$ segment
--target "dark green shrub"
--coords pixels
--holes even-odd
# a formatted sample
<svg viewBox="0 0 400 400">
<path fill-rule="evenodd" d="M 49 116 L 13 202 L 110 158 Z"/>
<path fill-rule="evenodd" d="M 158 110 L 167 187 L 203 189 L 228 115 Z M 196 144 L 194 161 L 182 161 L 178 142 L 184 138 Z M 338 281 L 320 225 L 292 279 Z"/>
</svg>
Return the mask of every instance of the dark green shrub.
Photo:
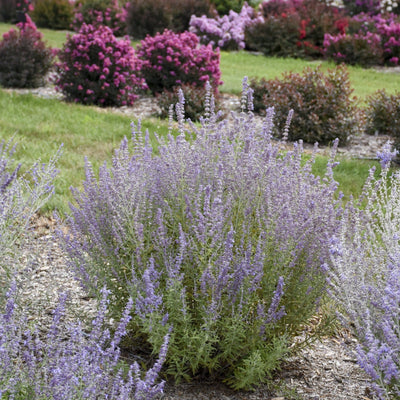
<svg viewBox="0 0 400 400">
<path fill-rule="evenodd" d="M 0 0 L 0 22 L 17 22 L 17 13 L 20 12 L 25 13 L 33 11 L 33 6 L 31 0 Z"/>
<path fill-rule="evenodd" d="M 245 2 L 245 0 L 211 0 L 211 2 L 215 7 L 215 8 L 219 15 L 224 15 L 228 14 L 230 10 L 232 10 L 238 13 L 239 13 L 243 6 Z"/>
<path fill-rule="evenodd" d="M 263 79 L 259 80 L 253 79 L 250 84 L 254 92 L 254 111 L 264 115 L 266 107 L 274 107 L 278 122 L 277 132 L 283 132 L 285 119 L 291 109 L 294 113 L 288 136 L 288 140 L 297 140 L 301 139 L 305 142 L 327 144 L 338 138 L 341 145 L 345 145 L 351 135 L 355 133 L 357 124 L 356 115 L 356 99 L 351 97 L 353 90 L 350 86 L 348 72 L 344 66 L 339 66 L 324 74 L 320 68 L 314 69 L 308 67 L 300 74 L 288 73 L 284 74 L 282 79 L 267 80 Z"/>
<path fill-rule="evenodd" d="M 395 147 L 400 150 L 400 93 L 393 94 L 389 94 L 384 90 L 380 90 L 367 97 L 367 106 L 365 111 L 366 121 L 365 132 L 372 135 L 377 134 L 383 134 L 392 136 L 395 140 Z"/>
<path fill-rule="evenodd" d="M 190 85 L 192 84 L 184 84 L 186 85 L 176 86 L 169 90 L 163 91 L 161 94 L 157 95 L 157 102 L 161 110 L 160 114 L 161 118 L 169 118 L 170 105 L 175 105 L 180 101 L 179 90 L 181 88 L 184 99 L 184 108 L 185 116 L 193 121 L 199 121 L 200 117 L 204 115 L 205 109 L 206 88 Z M 216 108 L 218 111 L 218 95 L 216 95 Z M 176 120 L 176 115 L 174 112 L 174 117 Z"/>
<path fill-rule="evenodd" d="M 54 56 L 51 48 L 46 46 L 42 39 L 42 34 L 36 30 L 35 26 L 28 17 L 29 22 L 23 26 L 19 25 L 19 31 L 12 29 L 3 35 L 3 39 L 0 43 L 0 84 L 4 87 L 26 88 L 27 87 L 38 87 L 44 84 L 44 78 L 51 67 L 53 62 Z"/>
<path fill-rule="evenodd" d="M 35 7 L 31 15 L 36 24 L 40 27 L 58 30 L 66 30 L 70 29 L 73 18 L 74 12 L 73 4 L 68 0 L 35 0 Z"/>
<path fill-rule="evenodd" d="M 88 25 L 99 26 L 101 25 L 110 27 L 116 36 L 122 36 L 126 34 L 126 11 L 125 6 L 120 6 L 118 0 L 77 0 L 75 4 L 75 16 L 72 24 L 75 31 L 78 32 L 84 23 Z"/>
<path fill-rule="evenodd" d="M 203 15 L 212 16 L 209 0 L 132 0 L 128 3 L 127 14 L 127 31 L 129 35 L 137 39 L 143 39 L 148 35 L 153 36 L 157 33 L 161 33 L 166 29 L 176 32 L 183 32 L 188 30 L 191 16 L 194 15 L 199 16 Z"/>
</svg>

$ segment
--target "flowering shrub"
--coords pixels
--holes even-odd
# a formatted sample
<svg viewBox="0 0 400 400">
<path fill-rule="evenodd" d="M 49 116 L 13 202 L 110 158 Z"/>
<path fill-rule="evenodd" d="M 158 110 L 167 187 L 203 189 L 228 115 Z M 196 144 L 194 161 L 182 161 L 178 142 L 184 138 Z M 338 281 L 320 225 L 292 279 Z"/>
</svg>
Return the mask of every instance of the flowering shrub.
<svg viewBox="0 0 400 400">
<path fill-rule="evenodd" d="M 39 399 L 90 399 L 150 400 L 162 393 L 164 382 L 156 383 L 167 350 L 168 336 L 165 337 L 158 360 L 142 379 L 139 365 L 135 362 L 125 374 L 121 366 L 119 343 L 126 331 L 126 327 L 130 319 L 129 314 L 132 303 L 128 303 L 120 322 L 113 335 L 104 327 L 108 303 L 107 291 L 103 291 L 103 295 L 96 318 L 92 321 L 92 327 L 90 331 L 80 323 L 68 325 L 65 329 L 61 329 L 65 312 L 66 295 L 62 295 L 54 312 L 52 324 L 46 336 L 23 315 L 15 303 L 15 285 L 8 291 L 7 302 L 4 306 L 0 305 L 0 398 Z"/>
<path fill-rule="evenodd" d="M 194 32 L 200 39 L 201 43 L 206 44 L 210 44 L 213 46 L 217 46 L 221 49 L 230 50 L 245 49 L 245 28 L 257 22 L 263 22 L 263 18 L 259 15 L 257 16 L 253 8 L 246 3 L 245 2 L 239 14 L 231 10 L 228 15 L 224 15 L 223 17 L 209 18 L 204 15 L 200 17 L 192 16 L 190 22 L 190 26 L 189 31 Z"/>
<path fill-rule="evenodd" d="M 351 65 L 359 65 L 363 67 L 370 67 L 376 65 L 381 65 L 383 62 L 383 50 L 381 44 L 381 38 L 378 34 L 368 32 L 365 34 L 359 33 L 361 34 L 348 35 L 344 34 L 333 36 L 329 34 L 325 34 L 324 43 L 324 50 L 325 56 L 329 59 L 333 59 L 337 64 L 344 63 Z"/>
<path fill-rule="evenodd" d="M 387 23 L 381 23 L 377 24 L 377 33 L 381 36 L 382 44 L 384 52 L 385 63 L 392 65 L 398 65 L 400 58 L 400 22 L 393 22 Z"/>
<path fill-rule="evenodd" d="M 367 97 L 366 118 L 365 132 L 369 134 L 383 134 L 392 136 L 395 140 L 395 145 L 397 149 L 400 149 L 400 95 L 399 93 L 388 95 L 385 90 L 380 90 Z"/>
<path fill-rule="evenodd" d="M 117 40 L 109 27 L 101 26 L 97 28 L 91 25 L 83 24 L 79 33 L 69 37 L 58 55 L 60 62 L 57 66 L 58 73 L 57 86 L 68 100 L 85 104 L 94 104 L 102 106 L 112 106 L 131 105 L 137 97 L 137 92 L 146 88 L 145 81 L 137 76 L 141 66 L 140 61 L 136 58 L 134 49 L 130 45 L 129 39 Z"/>
<path fill-rule="evenodd" d="M 118 0 L 78 0 L 75 4 L 75 14 L 72 26 L 76 32 L 79 32 L 83 24 L 96 26 L 97 27 L 101 25 L 110 27 L 116 36 L 123 36 L 126 32 L 126 25 L 127 11 L 124 6 L 120 6 Z"/>
<path fill-rule="evenodd" d="M 22 13 L 24 14 L 33 11 L 34 7 L 32 1 L 28 0 L 0 0 L 0 21 L 9 22 L 15 22 L 17 18 L 18 13 Z"/>
<path fill-rule="evenodd" d="M 320 68 L 315 69 L 305 68 L 302 74 L 288 73 L 284 74 L 282 79 L 267 80 L 263 79 L 259 80 L 253 79 L 250 84 L 254 91 L 254 105 L 255 111 L 264 114 L 267 107 L 274 106 L 276 115 L 280 121 L 277 126 L 279 132 L 283 132 L 283 124 L 282 120 L 290 111 L 294 109 L 293 122 L 289 135 L 289 140 L 297 140 L 301 139 L 309 143 L 316 142 L 326 144 L 338 138 L 341 145 L 345 145 L 352 134 L 356 133 L 357 120 L 356 115 L 357 109 L 355 99 L 351 97 L 352 91 L 347 70 L 343 65 L 329 71 L 325 75 Z"/>
<path fill-rule="evenodd" d="M 324 181 L 311 174 L 311 161 L 303 165 L 301 144 L 296 145 L 292 151 L 281 153 L 279 146 L 272 143 L 270 135 L 273 124 L 273 109 L 270 109 L 264 127 L 259 127 L 252 112 L 233 115 L 233 126 L 224 120 L 217 123 L 209 93 L 206 100 L 206 112 L 199 129 L 194 124 L 185 129 L 182 102 L 177 105 L 179 135 L 161 140 L 155 155 L 149 143 L 149 132 L 143 141 L 143 132 L 134 128 L 131 150 L 128 140 L 123 141 L 110 167 L 103 165 L 96 179 L 91 166 L 87 164 L 83 191 L 74 190 L 76 205 L 71 207 L 70 235 L 61 237 L 71 265 L 83 285 L 90 293 L 99 296 L 101 286 L 106 282 L 111 292 L 112 315 L 121 316 L 123 305 L 130 296 L 133 300 L 131 334 L 144 340 L 142 347 L 159 348 L 165 334 L 172 328 L 166 362 L 166 373 L 178 379 L 186 379 L 203 372 L 222 378 L 236 389 L 251 387 L 265 381 L 288 353 L 293 339 L 308 323 L 321 301 L 326 280 L 320 268 L 321 260 L 328 256 L 326 238 L 336 233 L 337 208 L 333 199 L 337 184 L 331 179 L 332 163 Z M 316 330 L 306 330 L 306 336 L 314 335 L 327 326 L 323 321 Z M 243 104 L 250 93 L 244 93 Z M 252 109 L 249 95 L 248 106 Z"/>
<path fill-rule="evenodd" d="M 199 39 L 194 33 L 186 32 L 180 34 L 165 30 L 162 34 L 158 34 L 154 37 L 147 36 L 137 47 L 137 55 L 143 62 L 141 72 L 148 86 L 153 93 L 158 93 L 166 89 L 170 89 L 177 85 L 188 83 L 200 87 L 205 87 L 206 82 L 209 81 L 215 91 L 222 82 L 220 81 L 221 73 L 219 65 L 220 59 L 219 49 L 213 50 L 211 46 L 199 45 Z"/>
<path fill-rule="evenodd" d="M 20 250 L 22 245 L 29 236 L 29 226 L 31 219 L 38 210 L 44 205 L 53 192 L 53 181 L 58 171 L 55 166 L 60 154 L 59 152 L 47 165 L 37 163 L 27 172 L 23 175 L 20 174 L 20 164 L 16 167 L 10 167 L 15 164 L 14 156 L 15 148 L 11 142 L 5 143 L 3 140 L 0 144 L 0 266 L 0 304 L 1 306 L 5 291 L 8 287 L 9 283 L 18 267 Z"/>
<path fill-rule="evenodd" d="M 31 14 L 37 25 L 44 28 L 66 30 L 70 29 L 73 18 L 74 13 L 73 12 L 74 7 L 72 2 L 69 0 L 35 0 L 35 8 Z"/>
<path fill-rule="evenodd" d="M 348 22 L 342 10 L 319 0 L 271 0 L 262 3 L 261 7 L 264 17 L 264 23 L 255 24 L 246 29 L 246 45 L 253 50 L 261 51 L 267 55 L 273 55 L 297 57 L 320 57 L 322 54 L 322 47 L 325 33 L 337 34 L 345 32 Z"/>
<path fill-rule="evenodd" d="M 332 295 L 338 304 L 338 308 L 343 310 L 342 320 L 355 334 L 359 342 L 357 349 L 358 362 L 374 383 L 373 387 L 379 399 L 397 399 L 400 394 L 399 376 L 400 372 L 400 341 L 399 328 L 400 310 L 398 306 L 400 299 L 399 231 L 400 221 L 400 176 L 397 174 L 390 176 L 388 169 L 391 159 L 395 154 L 388 145 L 379 155 L 383 169 L 380 181 L 375 181 L 371 176 L 365 187 L 362 208 L 350 203 L 344 212 L 340 233 L 331 239 L 331 256 L 333 263 L 329 279 L 332 290 Z"/>
<path fill-rule="evenodd" d="M 160 114 L 161 118 L 168 118 L 170 115 L 170 108 L 179 102 L 179 92 L 182 91 L 185 100 L 184 103 L 184 109 L 185 117 L 197 122 L 204 113 L 205 101 L 207 89 L 202 87 L 197 87 L 186 83 L 185 85 L 177 86 L 170 90 L 166 90 L 157 96 L 157 103 L 161 110 Z M 217 93 L 217 101 L 215 105 L 218 111 L 218 100 L 219 96 Z M 176 114 L 173 115 L 176 120 Z"/>
<path fill-rule="evenodd" d="M 44 84 L 44 78 L 52 66 L 54 56 L 51 48 L 46 46 L 42 39 L 42 35 L 27 15 L 27 23 L 23 24 L 18 24 L 18 31 L 12 28 L 3 35 L 3 39 L 0 43 L 0 85 L 7 87 L 25 88 L 26 87 L 38 87 Z"/>
<path fill-rule="evenodd" d="M 381 0 L 342 0 L 347 12 L 351 15 L 356 15 L 362 13 L 366 13 L 372 15 L 379 14 L 381 8 L 380 7 Z"/>
<path fill-rule="evenodd" d="M 137 39 L 143 39 L 148 35 L 153 36 L 164 31 L 166 29 L 176 32 L 183 32 L 189 29 L 189 22 L 192 15 L 202 16 L 203 15 L 211 16 L 211 11 L 210 2 L 206 0 L 130 0 L 127 13 L 127 27 L 129 35 Z"/>
</svg>

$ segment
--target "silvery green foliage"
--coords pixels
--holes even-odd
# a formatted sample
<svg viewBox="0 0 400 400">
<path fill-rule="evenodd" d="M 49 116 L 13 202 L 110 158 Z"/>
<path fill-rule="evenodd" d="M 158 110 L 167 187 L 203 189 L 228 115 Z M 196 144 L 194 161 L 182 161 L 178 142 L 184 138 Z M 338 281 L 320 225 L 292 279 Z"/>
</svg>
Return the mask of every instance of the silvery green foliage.
<svg viewBox="0 0 400 400">
<path fill-rule="evenodd" d="M 70 234 L 62 238 L 77 277 L 88 291 L 97 296 L 104 283 L 111 291 L 111 306 L 115 316 L 119 316 L 128 297 L 133 299 L 133 323 L 129 326 L 133 333 L 145 339 L 152 350 L 158 351 L 165 333 L 172 329 L 166 364 L 166 373 L 178 379 L 191 377 L 204 371 L 223 377 L 233 388 L 248 388 L 266 380 L 288 352 L 293 337 L 297 335 L 315 312 L 325 291 L 325 277 L 320 265 L 329 256 L 327 239 L 336 233 L 338 208 L 333 196 L 337 186 L 332 177 L 333 161 L 329 162 L 327 176 L 323 180 L 311 173 L 313 158 L 303 165 L 301 143 L 295 144 L 293 150 L 286 152 L 271 139 L 274 110 L 269 108 L 263 126 L 258 126 L 251 111 L 245 112 L 246 104 L 252 110 L 251 91 L 246 84 L 241 113 L 232 115 L 232 122 L 220 121 L 213 111 L 213 99 L 209 94 L 206 99 L 206 111 L 200 127 L 185 123 L 183 116 L 184 98 L 176 106 L 179 135 L 159 140 L 156 154 L 152 148 L 148 132 L 143 134 L 139 126 L 134 126 L 131 145 L 125 138 L 116 152 L 111 166 L 103 165 L 97 177 L 88 162 L 82 191 L 74 190 L 76 203 L 71 206 Z M 283 135 L 287 137 L 287 126 Z"/>
<path fill-rule="evenodd" d="M 53 312 L 53 321 L 47 333 L 40 332 L 37 326 L 32 325 L 15 303 L 16 286 L 14 281 L 7 294 L 4 307 L 0 306 L 0 399 L 59 400 L 73 400 L 77 399 L 94 400 L 151 400 L 163 391 L 164 382 L 156 383 L 165 357 L 168 344 L 168 335 L 165 336 L 158 359 L 145 375 L 142 375 L 139 365 L 135 362 L 124 371 L 121 363 L 119 343 L 126 332 L 126 327 L 130 319 L 129 313 L 133 303 L 129 300 L 113 336 L 105 325 L 108 303 L 108 291 L 103 289 L 98 312 L 90 328 L 79 322 L 69 324 L 62 328 L 67 296 L 62 294 L 57 307 Z"/>
<path fill-rule="evenodd" d="M 31 219 L 34 215 L 47 201 L 54 191 L 53 181 L 58 172 L 56 168 L 56 163 L 60 155 L 60 150 L 47 164 L 35 163 L 29 170 L 23 174 L 20 173 L 20 165 L 15 167 L 15 161 L 13 157 L 15 149 L 11 142 L 5 143 L 4 141 L 0 143 L 0 297 L 2 296 L 4 289 L 8 287 L 8 282 L 16 270 L 18 265 L 18 259 L 22 245 L 29 237 Z"/>
<path fill-rule="evenodd" d="M 388 169 L 390 161 L 396 154 L 387 145 L 386 150 L 378 154 L 383 168 L 380 180 L 374 180 L 372 170 L 359 203 L 349 202 L 344 212 L 339 234 L 331 238 L 331 256 L 333 267 L 328 275 L 333 297 L 340 306 L 342 320 L 353 330 L 359 342 L 357 356 L 359 364 L 373 380 L 376 393 L 380 399 L 396 399 L 400 398 L 400 278 L 400 173 L 390 175 Z"/>
</svg>

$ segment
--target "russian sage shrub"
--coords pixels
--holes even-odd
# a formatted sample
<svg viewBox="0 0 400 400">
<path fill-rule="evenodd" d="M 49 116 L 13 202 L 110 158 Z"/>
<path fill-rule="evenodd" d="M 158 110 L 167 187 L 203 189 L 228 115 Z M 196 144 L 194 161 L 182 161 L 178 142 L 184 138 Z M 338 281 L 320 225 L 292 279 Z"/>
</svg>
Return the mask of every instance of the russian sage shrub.
<svg viewBox="0 0 400 400">
<path fill-rule="evenodd" d="M 359 343 L 356 352 L 359 364 L 371 378 L 376 393 L 379 399 L 398 399 L 400 395 L 400 333 L 399 329 L 400 313 L 399 305 L 400 297 L 400 246 L 399 237 L 400 215 L 400 175 L 397 173 L 390 175 L 388 168 L 391 159 L 396 155 L 396 151 L 390 151 L 390 145 L 377 155 L 381 160 L 383 171 L 379 180 L 373 180 L 373 170 L 364 190 L 361 207 L 350 202 L 343 213 L 340 231 L 331 238 L 331 259 L 334 267 L 330 270 L 329 282 L 331 286 L 333 298 L 337 301 L 341 314 L 342 321 L 353 331 Z"/>
<path fill-rule="evenodd" d="M 3 38 L 0 42 L 0 85 L 4 87 L 25 88 L 34 88 L 44 85 L 46 75 L 52 67 L 54 58 L 54 54 L 51 48 L 46 46 L 45 42 L 42 39 L 42 34 L 37 30 L 35 25 L 27 15 L 27 24 L 18 23 L 18 31 L 12 28 L 7 32 L 3 34 Z"/>
<path fill-rule="evenodd" d="M 56 85 L 68 101 L 79 103 L 103 106 L 118 106 L 131 105 L 138 96 L 137 93 L 147 88 L 143 78 L 139 77 L 139 71 L 141 67 L 141 61 L 137 58 L 128 38 L 118 40 L 109 27 L 103 26 L 95 27 L 91 25 L 83 24 L 79 33 L 69 37 L 58 55 L 60 62 L 56 65 L 58 74 Z"/>
<path fill-rule="evenodd" d="M 205 87 L 207 81 L 209 81 L 215 91 L 221 83 L 220 56 L 219 49 L 214 50 L 211 45 L 204 46 L 199 44 L 199 38 L 193 33 L 189 32 L 179 33 L 175 33 L 166 29 L 162 34 L 158 33 L 153 37 L 148 36 L 137 46 L 137 55 L 142 61 L 141 72 L 150 90 L 154 93 L 159 93 L 166 89 L 170 89 L 180 84 L 189 84 L 200 87 Z"/>
<path fill-rule="evenodd" d="M 21 174 L 19 165 L 15 166 L 14 154 L 15 148 L 11 142 L 7 143 L 3 141 L 0 145 L 0 304 L 6 289 L 14 274 L 18 269 L 20 253 L 24 243 L 29 239 L 30 225 L 31 219 L 34 215 L 47 201 L 54 191 L 53 181 L 58 172 L 55 165 L 61 153 L 59 153 L 46 164 L 35 163 L 27 172 Z"/>
<path fill-rule="evenodd" d="M 128 327 L 131 337 L 143 339 L 142 349 L 158 350 L 166 333 L 172 329 L 164 372 L 177 380 L 188 379 L 199 374 L 209 374 L 225 381 L 235 389 L 248 388 L 267 380 L 289 352 L 295 336 L 302 332 L 322 302 L 325 288 L 325 276 L 319 265 L 328 256 L 327 239 L 335 233 L 339 209 L 333 199 L 336 188 L 330 162 L 327 176 L 322 180 L 311 173 L 312 160 L 303 165 L 301 142 L 285 154 L 271 139 L 273 108 L 269 111 L 263 126 L 257 125 L 252 112 L 235 114 L 231 125 L 226 119 L 218 122 L 213 110 L 213 99 L 207 94 L 206 111 L 200 126 L 184 124 L 182 99 L 177 105 L 179 135 L 160 138 L 156 155 L 149 143 L 149 133 L 144 138 L 139 126 L 134 126 L 131 146 L 126 138 L 115 153 L 111 167 L 104 165 L 96 176 L 90 164 L 86 164 L 86 177 L 82 191 L 74 190 L 75 201 L 68 222 L 70 233 L 62 236 L 63 245 L 69 257 L 71 266 L 84 288 L 93 296 L 99 296 L 100 289 L 105 283 L 111 291 L 110 303 L 111 315 L 119 316 L 128 297 L 133 299 L 132 323 Z M 319 332 L 307 329 L 306 342 Z"/>
<path fill-rule="evenodd" d="M 210 44 L 215 47 L 226 50 L 236 50 L 245 48 L 245 28 L 255 23 L 259 23 L 263 22 L 262 16 L 256 14 L 254 9 L 245 2 L 239 14 L 232 10 L 228 14 L 221 17 L 209 18 L 204 15 L 200 17 L 193 15 L 191 16 L 189 31 L 194 32 L 200 39 L 201 43 L 206 44 Z"/>
<path fill-rule="evenodd" d="M 99 400 L 103 399 L 136 400 L 150 400 L 162 393 L 164 382 L 156 383 L 164 359 L 168 344 L 168 334 L 164 339 L 158 359 L 143 377 L 139 366 L 135 361 L 129 368 L 121 363 L 119 344 L 126 331 L 126 327 L 130 319 L 129 312 L 132 303 L 128 302 L 121 319 L 112 336 L 105 324 L 108 302 L 108 293 L 104 289 L 98 312 L 90 328 L 79 322 L 69 323 L 64 321 L 67 296 L 61 294 L 57 308 L 53 312 L 53 321 L 47 332 L 40 332 L 39 327 L 32 324 L 15 303 L 15 284 L 10 287 L 4 307 L 0 306 L 0 399 L 28 399 L 32 400 L 47 399 L 72 399 Z"/>
</svg>

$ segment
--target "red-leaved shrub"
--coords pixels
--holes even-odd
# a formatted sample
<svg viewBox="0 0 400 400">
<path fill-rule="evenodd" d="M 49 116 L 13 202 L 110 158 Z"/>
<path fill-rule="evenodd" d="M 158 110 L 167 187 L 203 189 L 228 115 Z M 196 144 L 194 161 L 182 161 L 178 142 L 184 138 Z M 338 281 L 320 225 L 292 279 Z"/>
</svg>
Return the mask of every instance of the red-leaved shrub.
<svg viewBox="0 0 400 400">
<path fill-rule="evenodd" d="M 304 70 L 302 74 L 288 73 L 284 74 L 282 79 L 267 80 L 263 79 L 259 80 L 255 79 L 251 80 L 251 86 L 254 91 L 254 111 L 265 115 L 266 107 L 274 107 L 277 121 L 277 132 L 279 136 L 284 130 L 285 120 L 290 110 L 294 111 L 292 122 L 288 135 L 289 140 L 302 140 L 308 143 L 314 143 L 327 144 L 338 138 L 341 145 L 345 145 L 352 134 L 357 133 L 357 110 L 355 98 L 351 96 L 353 90 L 350 85 L 349 76 L 347 70 L 344 66 L 338 66 L 324 74 L 320 67 L 313 69 L 309 67 Z"/>
<path fill-rule="evenodd" d="M 19 32 L 12 28 L 3 35 L 3 39 L 0 43 L 0 83 L 3 87 L 26 88 L 38 87 L 44 84 L 44 78 L 51 67 L 53 62 L 54 56 L 52 49 L 45 44 L 42 39 L 42 35 L 27 15 L 27 23 L 18 25 Z"/>
<path fill-rule="evenodd" d="M 79 33 L 68 37 L 67 41 L 59 55 L 60 63 L 56 64 L 59 75 L 57 82 L 57 87 L 65 96 L 67 100 L 87 104 L 93 104 L 103 106 L 115 106 L 132 105 L 137 96 L 138 91 L 146 89 L 145 81 L 137 75 L 142 62 L 135 56 L 135 52 L 128 39 L 117 40 L 109 27 L 101 26 L 97 28 L 91 25 L 83 24 Z"/>
<path fill-rule="evenodd" d="M 221 84 L 220 57 L 219 49 L 213 50 L 211 45 L 205 46 L 199 44 L 199 38 L 193 33 L 188 32 L 180 33 L 175 33 L 166 29 L 162 34 L 158 34 L 154 37 L 147 36 L 140 44 L 137 49 L 137 55 L 143 62 L 141 70 L 143 76 L 150 90 L 154 93 L 158 93 L 166 89 L 172 89 L 174 86 L 187 83 L 200 87 L 204 87 L 206 82 L 209 81 L 214 90 Z"/>
</svg>

